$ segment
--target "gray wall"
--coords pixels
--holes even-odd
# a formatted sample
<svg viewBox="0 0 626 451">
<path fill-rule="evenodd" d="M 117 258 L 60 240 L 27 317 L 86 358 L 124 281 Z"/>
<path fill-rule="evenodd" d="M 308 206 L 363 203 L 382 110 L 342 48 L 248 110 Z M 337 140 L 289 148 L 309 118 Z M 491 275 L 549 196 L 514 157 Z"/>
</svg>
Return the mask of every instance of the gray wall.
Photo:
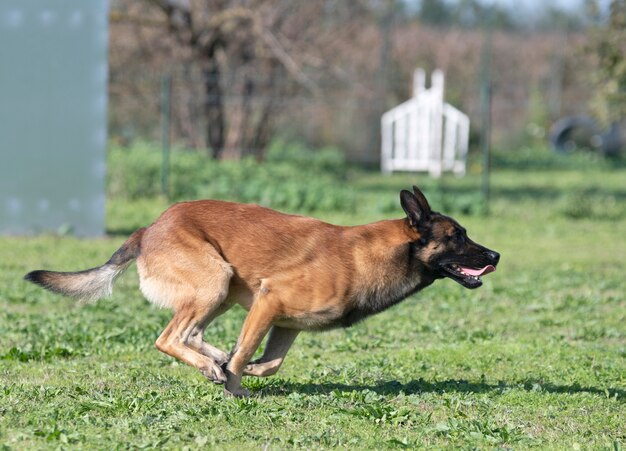
<svg viewBox="0 0 626 451">
<path fill-rule="evenodd" d="M 1 0 L 0 5 L 0 233 L 20 235 L 52 231 L 71 231 L 79 235 L 101 235 L 104 231 L 105 198 L 104 193 L 107 110 L 107 81 L 108 5 L 106 0 Z"/>
</svg>

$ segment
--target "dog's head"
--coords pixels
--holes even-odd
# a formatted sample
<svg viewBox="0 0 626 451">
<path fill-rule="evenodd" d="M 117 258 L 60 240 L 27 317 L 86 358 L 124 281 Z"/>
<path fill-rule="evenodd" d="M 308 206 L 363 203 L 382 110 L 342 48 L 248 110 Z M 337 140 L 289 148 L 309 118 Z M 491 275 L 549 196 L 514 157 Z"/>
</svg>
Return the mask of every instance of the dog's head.
<svg viewBox="0 0 626 451">
<path fill-rule="evenodd" d="M 416 237 L 412 247 L 413 257 L 419 260 L 423 267 L 434 279 L 448 277 L 467 288 L 473 289 L 482 286 L 482 281 L 480 277 L 494 271 L 499 261 L 500 254 L 476 243 L 468 237 L 465 229 L 453 219 L 439 213 L 432 211 L 424 195 L 415 185 L 412 193 L 404 189 L 400 194 L 401 204 L 407 216 L 408 223 Z"/>
</svg>

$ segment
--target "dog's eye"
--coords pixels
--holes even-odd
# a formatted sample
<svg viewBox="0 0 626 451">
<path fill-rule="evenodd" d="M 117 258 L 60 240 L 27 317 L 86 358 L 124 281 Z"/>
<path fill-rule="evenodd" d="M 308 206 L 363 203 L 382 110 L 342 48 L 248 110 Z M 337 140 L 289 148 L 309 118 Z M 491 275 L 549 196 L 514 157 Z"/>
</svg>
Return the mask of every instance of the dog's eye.
<svg viewBox="0 0 626 451">
<path fill-rule="evenodd" d="M 463 233 L 459 231 L 460 232 L 455 233 L 455 241 L 460 244 L 464 244 L 466 240 L 466 236 Z"/>
</svg>

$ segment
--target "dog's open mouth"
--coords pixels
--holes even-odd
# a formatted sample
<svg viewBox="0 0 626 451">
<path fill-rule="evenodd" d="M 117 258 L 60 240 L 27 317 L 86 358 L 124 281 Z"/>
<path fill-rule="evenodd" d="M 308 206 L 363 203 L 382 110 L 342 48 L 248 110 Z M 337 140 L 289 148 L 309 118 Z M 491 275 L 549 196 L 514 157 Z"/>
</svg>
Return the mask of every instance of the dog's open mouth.
<svg viewBox="0 0 626 451">
<path fill-rule="evenodd" d="M 443 266 L 444 271 L 448 273 L 446 274 L 451 278 L 467 288 L 479 288 L 482 284 L 481 276 L 488 274 L 496 270 L 495 266 L 491 265 L 487 265 L 481 268 L 474 268 L 452 263 L 454 264 L 448 264 Z"/>
</svg>

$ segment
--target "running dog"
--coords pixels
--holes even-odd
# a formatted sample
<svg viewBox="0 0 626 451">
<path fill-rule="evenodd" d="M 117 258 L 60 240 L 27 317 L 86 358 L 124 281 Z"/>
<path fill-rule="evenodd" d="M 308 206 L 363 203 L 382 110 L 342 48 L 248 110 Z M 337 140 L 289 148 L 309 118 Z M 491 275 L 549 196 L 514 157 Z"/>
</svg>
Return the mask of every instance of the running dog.
<svg viewBox="0 0 626 451">
<path fill-rule="evenodd" d="M 383 311 L 442 278 L 450 278 L 470 290 L 482 286 L 481 276 L 494 271 L 501 255 L 472 241 L 462 226 L 451 218 L 431 210 L 426 198 L 416 186 L 413 191 L 401 190 L 400 203 L 406 214 L 405 218 L 349 227 L 332 225 L 312 218 L 285 214 L 255 205 L 209 200 L 177 203 L 164 212 L 151 226 L 136 230 L 103 266 L 77 272 L 32 271 L 24 278 L 54 292 L 87 301 L 95 301 L 110 294 L 114 280 L 136 259 L 141 292 L 151 303 L 174 310 L 173 318 L 155 342 L 159 350 L 196 368 L 211 381 L 225 385 L 225 393 L 235 396 L 247 396 L 249 392 L 241 387 L 242 375 L 267 376 L 276 373 L 300 331 L 347 327 L 369 316 Z M 205 342 L 202 334 L 209 323 L 235 305 L 239 304 L 248 311 L 238 340 L 230 355 Z M 269 336 L 263 355 L 255 361 L 249 361 L 268 332 Z"/>
</svg>

